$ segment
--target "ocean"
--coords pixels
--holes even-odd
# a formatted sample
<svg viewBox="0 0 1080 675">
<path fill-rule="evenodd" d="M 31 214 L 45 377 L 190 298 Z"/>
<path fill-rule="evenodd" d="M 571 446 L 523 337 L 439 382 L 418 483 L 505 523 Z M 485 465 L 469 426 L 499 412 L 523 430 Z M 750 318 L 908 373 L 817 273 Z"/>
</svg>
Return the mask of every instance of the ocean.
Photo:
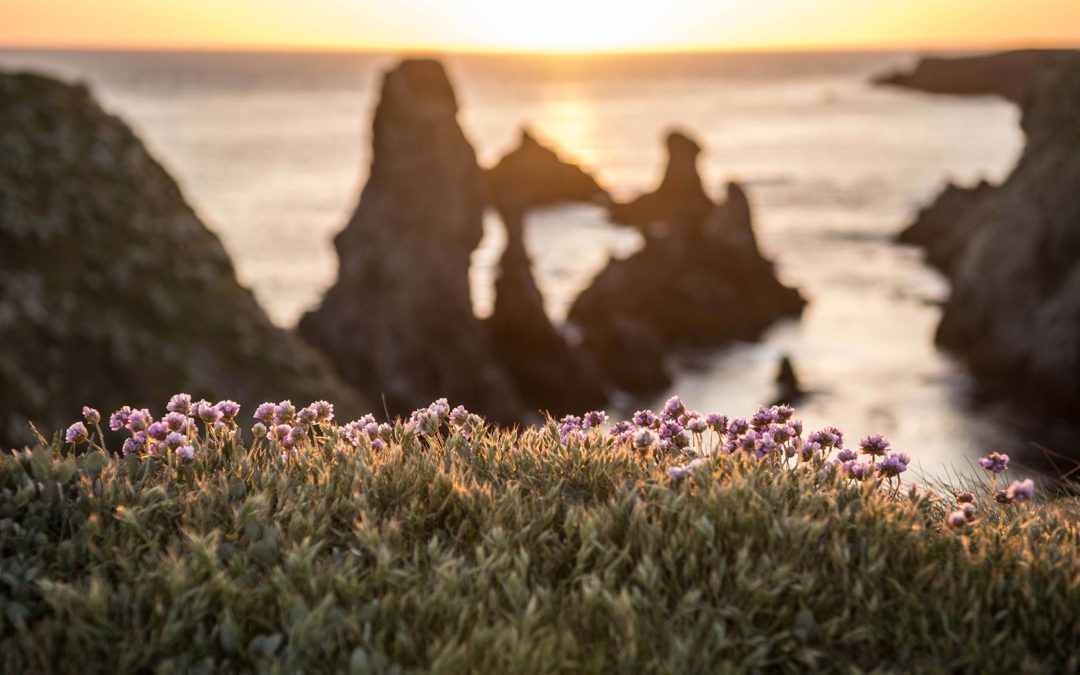
<svg viewBox="0 0 1080 675">
<path fill-rule="evenodd" d="M 810 396 L 798 409 L 809 428 L 834 423 L 853 438 L 880 431 L 913 457 L 916 471 L 931 476 L 974 473 L 974 458 L 991 450 L 1022 451 L 1025 441 L 992 410 L 970 405 L 971 382 L 959 363 L 933 346 L 933 334 L 948 287 L 914 249 L 894 245 L 893 238 L 946 181 L 1003 180 L 1023 149 L 1017 108 L 996 98 L 934 96 L 871 86 L 871 75 L 914 63 L 918 54 L 899 52 L 847 52 L 568 57 L 452 55 L 442 57 L 459 94 L 461 123 L 485 165 L 515 146 L 523 125 L 587 167 L 617 196 L 627 197 L 655 186 L 665 165 L 663 138 L 668 129 L 683 129 L 703 144 L 702 174 L 713 197 L 722 198 L 726 180 L 737 179 L 749 189 L 759 243 L 784 281 L 801 289 L 810 302 L 802 318 L 777 324 L 760 342 L 678 357 L 673 388 L 694 408 L 744 416 L 775 397 L 773 381 L 780 355 L 789 354 Z M 0 51 L 0 68 L 29 69 L 88 83 L 106 107 L 125 119 L 178 181 L 190 202 L 231 252 L 240 280 L 251 287 L 275 323 L 291 327 L 335 279 L 337 263 L 331 239 L 348 222 L 370 162 L 370 123 L 382 71 L 398 57 L 359 53 L 236 53 Z M 612 256 L 625 256 L 641 245 L 635 233 L 607 224 L 597 206 L 551 208 L 528 218 L 526 238 L 549 315 L 561 323 L 574 297 Z M 503 241 L 497 219 L 490 217 L 471 271 L 474 306 L 481 317 L 491 311 L 493 272 Z"/>
</svg>

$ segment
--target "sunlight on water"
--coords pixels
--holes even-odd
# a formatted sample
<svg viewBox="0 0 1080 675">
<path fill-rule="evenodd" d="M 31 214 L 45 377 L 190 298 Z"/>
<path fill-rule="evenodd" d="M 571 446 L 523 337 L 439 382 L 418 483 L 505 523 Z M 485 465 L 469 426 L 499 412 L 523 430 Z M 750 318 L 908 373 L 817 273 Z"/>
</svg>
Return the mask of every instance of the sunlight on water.
<svg viewBox="0 0 1080 675">
<path fill-rule="evenodd" d="M 777 325 L 762 342 L 685 359 L 674 387 L 692 406 L 744 414 L 773 397 L 772 380 L 780 354 L 790 354 L 811 396 L 799 409 L 810 427 L 833 422 L 853 435 L 882 431 L 930 473 L 967 465 L 976 453 L 1013 443 L 988 414 L 970 414 L 963 405 L 968 380 L 953 361 L 933 348 L 932 337 L 947 286 L 912 250 L 891 245 L 891 239 L 949 177 L 964 183 L 1005 177 L 1023 145 L 1015 107 L 995 99 L 938 97 L 872 88 L 868 76 L 913 60 L 909 54 L 759 54 L 561 59 L 456 56 L 446 59 L 463 107 L 460 119 L 482 162 L 489 164 L 516 145 L 523 124 L 585 164 L 618 196 L 653 188 L 664 166 L 662 135 L 671 127 L 682 127 L 705 145 L 701 168 L 709 191 L 720 200 L 725 180 L 736 177 L 749 187 L 761 248 L 777 261 L 780 277 L 801 289 L 811 302 L 801 321 Z M 391 57 L 362 55 L 101 54 L 0 52 L 0 66 L 26 66 L 88 80 L 108 107 L 126 118 L 178 180 L 190 200 L 232 253 L 240 280 L 251 286 L 275 322 L 288 327 L 316 303 L 337 274 L 332 237 L 347 222 L 368 169 L 370 121 L 380 70 L 394 61 Z M 636 234 L 607 224 L 597 206 L 548 209 L 529 217 L 525 235 L 549 315 L 562 322 L 574 297 L 613 256 L 625 256 L 641 244 Z M 490 313 L 494 273 L 504 241 L 497 218 L 489 214 L 470 277 L 477 314 Z"/>
</svg>

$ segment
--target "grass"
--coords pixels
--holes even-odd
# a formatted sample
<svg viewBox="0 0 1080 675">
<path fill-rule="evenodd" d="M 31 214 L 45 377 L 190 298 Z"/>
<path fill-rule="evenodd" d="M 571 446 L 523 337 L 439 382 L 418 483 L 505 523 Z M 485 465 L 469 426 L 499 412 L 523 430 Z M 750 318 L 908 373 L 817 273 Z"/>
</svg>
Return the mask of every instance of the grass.
<svg viewBox="0 0 1080 675">
<path fill-rule="evenodd" d="M 482 428 L 472 433 L 415 437 L 398 425 L 386 448 L 354 447 L 330 433 L 302 442 L 292 458 L 229 441 L 187 463 L 174 455 L 110 457 L 96 450 L 74 456 L 58 441 L 0 459 L 0 662 L 4 672 L 556 672 L 1075 672 L 1080 670 L 1080 532 L 1070 503 L 999 504 L 980 496 L 978 520 L 956 531 L 943 524 L 956 502 L 946 488 L 923 490 L 820 474 L 815 462 L 784 466 L 740 454 L 720 456 L 685 480 L 672 481 L 665 469 L 680 460 L 619 448 L 597 431 L 563 448 L 554 428 L 518 431 Z"/>
</svg>

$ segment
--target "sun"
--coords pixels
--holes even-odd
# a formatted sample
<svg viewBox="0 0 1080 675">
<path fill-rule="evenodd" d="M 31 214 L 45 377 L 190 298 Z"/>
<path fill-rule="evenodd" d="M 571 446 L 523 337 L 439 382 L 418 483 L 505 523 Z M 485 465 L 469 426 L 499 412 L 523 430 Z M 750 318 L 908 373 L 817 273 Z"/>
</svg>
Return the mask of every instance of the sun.
<svg viewBox="0 0 1080 675">
<path fill-rule="evenodd" d="M 660 2 L 643 2 L 631 0 L 542 0 L 538 2 L 512 2 L 505 0 L 463 0 L 455 4 L 455 17 L 460 19 L 459 28 L 469 32 L 472 40 L 501 50 L 514 51 L 571 52 L 621 50 L 648 47 L 650 43 L 661 37 L 666 14 L 672 9 Z"/>
</svg>

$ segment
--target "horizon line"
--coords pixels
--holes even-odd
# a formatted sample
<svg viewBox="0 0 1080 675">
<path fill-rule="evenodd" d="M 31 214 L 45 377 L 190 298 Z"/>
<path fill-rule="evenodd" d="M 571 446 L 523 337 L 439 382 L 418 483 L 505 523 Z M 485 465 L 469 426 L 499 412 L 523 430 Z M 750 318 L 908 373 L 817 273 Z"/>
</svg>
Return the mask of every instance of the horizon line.
<svg viewBox="0 0 1080 675">
<path fill-rule="evenodd" d="M 836 53 L 918 51 L 990 51 L 1080 49 L 1080 43 L 1012 40 L 993 42 L 872 43 L 809 44 L 713 45 L 693 45 L 679 48 L 673 47 L 582 50 L 560 49 L 499 49 L 446 45 L 440 46 L 404 45 L 286 44 L 216 44 L 194 45 L 178 44 L 158 46 L 131 44 L 112 45 L 88 43 L 48 44 L 0 44 L 0 51 L 28 51 L 131 53 L 286 54 L 454 55 L 477 56 L 586 57 L 601 56 L 664 56 L 757 53 Z"/>
</svg>

